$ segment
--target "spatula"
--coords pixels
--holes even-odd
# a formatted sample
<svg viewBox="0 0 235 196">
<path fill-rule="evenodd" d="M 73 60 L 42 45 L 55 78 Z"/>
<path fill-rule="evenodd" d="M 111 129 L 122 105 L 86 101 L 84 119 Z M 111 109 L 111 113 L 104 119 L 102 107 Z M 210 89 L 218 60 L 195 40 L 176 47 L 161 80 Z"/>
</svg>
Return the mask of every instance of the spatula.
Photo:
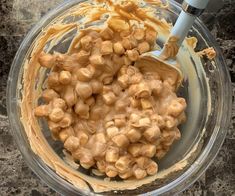
<svg viewBox="0 0 235 196">
<path fill-rule="evenodd" d="M 194 22 L 196 17 L 200 16 L 208 4 L 209 0 L 185 0 L 182 5 L 182 10 L 174 26 L 171 31 L 170 35 L 167 41 L 162 50 L 157 50 L 142 54 L 140 60 L 136 62 L 136 66 L 140 68 L 144 71 L 150 68 L 155 70 L 162 75 L 169 77 L 169 73 L 175 80 L 176 90 L 181 83 L 183 78 L 181 70 L 177 67 L 177 63 L 174 58 L 177 54 L 180 47 L 183 41 L 187 35 Z"/>
</svg>

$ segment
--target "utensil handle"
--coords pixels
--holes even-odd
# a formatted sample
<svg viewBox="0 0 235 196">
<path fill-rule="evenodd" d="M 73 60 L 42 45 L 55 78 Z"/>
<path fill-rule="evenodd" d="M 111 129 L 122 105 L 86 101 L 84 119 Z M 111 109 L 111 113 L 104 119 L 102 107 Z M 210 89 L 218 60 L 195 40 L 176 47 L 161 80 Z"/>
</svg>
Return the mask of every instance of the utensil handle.
<svg viewBox="0 0 235 196">
<path fill-rule="evenodd" d="M 179 47 L 180 47 L 184 39 L 188 33 L 188 32 L 192 26 L 196 18 L 196 17 L 200 16 L 206 7 L 209 1 L 210 0 L 185 0 L 182 5 L 182 10 L 171 32 L 170 38 L 172 36 L 174 36 L 180 39 L 178 41 L 177 43 Z"/>
<path fill-rule="evenodd" d="M 186 3 L 191 6 L 198 9 L 205 9 L 209 1 L 210 0 L 184 0 L 184 3 L 182 4 Z"/>
</svg>

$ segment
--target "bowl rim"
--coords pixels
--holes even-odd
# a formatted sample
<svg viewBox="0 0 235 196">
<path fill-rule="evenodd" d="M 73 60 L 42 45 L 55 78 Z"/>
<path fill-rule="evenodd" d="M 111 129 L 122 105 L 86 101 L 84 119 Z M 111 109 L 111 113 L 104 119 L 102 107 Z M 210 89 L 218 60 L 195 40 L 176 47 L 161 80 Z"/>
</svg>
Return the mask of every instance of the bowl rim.
<svg viewBox="0 0 235 196">
<path fill-rule="evenodd" d="M 45 24 L 49 24 L 56 14 L 60 14 L 67 9 L 75 5 L 84 1 L 85 0 L 71 0 L 70 2 L 66 1 L 61 4 L 50 11 L 40 20 L 34 26 L 25 37 L 18 50 L 13 61 L 9 74 L 7 85 L 7 111 L 11 129 L 11 132 L 25 161 L 34 173 L 54 190 L 62 194 L 67 194 L 69 190 L 70 195 L 84 194 L 63 178 L 59 176 L 40 159 L 33 152 L 30 148 L 28 148 L 21 143 L 22 139 L 27 143 L 25 138 L 24 138 L 19 130 L 21 126 L 20 122 L 16 119 L 15 114 L 17 110 L 17 106 L 18 102 L 16 97 L 17 85 L 18 80 L 14 82 L 13 78 L 18 78 L 21 66 L 24 60 L 24 56 L 29 49 L 33 41 Z M 205 148 L 199 156 L 182 175 L 166 185 L 148 193 L 148 195 L 159 195 L 164 193 L 173 194 L 178 193 L 184 190 L 194 183 L 210 165 L 216 156 L 225 138 L 231 117 L 232 101 L 231 91 L 232 92 L 230 76 L 224 59 L 218 45 L 215 40 L 201 20 L 197 18 L 194 24 L 202 29 L 203 29 L 206 40 L 212 44 L 218 55 L 215 60 L 220 62 L 221 66 L 218 66 L 221 83 L 222 88 L 220 94 L 222 100 L 220 102 L 220 111 L 227 111 L 222 118 L 222 112 L 217 116 L 217 121 L 219 117 L 219 123 L 217 122 L 212 135 L 208 143 Z M 172 0 L 170 0 L 170 5 L 174 7 L 175 11 L 179 13 L 181 9 L 180 4 Z M 58 186 L 58 181 L 61 184 Z"/>
</svg>

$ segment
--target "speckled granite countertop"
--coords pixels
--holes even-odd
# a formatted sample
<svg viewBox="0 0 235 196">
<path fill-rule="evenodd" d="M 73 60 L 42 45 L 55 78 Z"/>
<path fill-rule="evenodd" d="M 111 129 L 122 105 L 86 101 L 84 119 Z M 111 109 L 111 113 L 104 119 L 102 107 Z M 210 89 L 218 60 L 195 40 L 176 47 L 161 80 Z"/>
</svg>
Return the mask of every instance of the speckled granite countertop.
<svg viewBox="0 0 235 196">
<path fill-rule="evenodd" d="M 50 9 L 59 4 L 63 0 L 0 0 L 0 89 L 0 196 L 11 195 L 30 195 L 34 196 L 47 195 L 58 195 L 46 185 L 28 168 L 16 146 L 16 145 L 10 133 L 10 129 L 7 116 L 6 107 L 6 85 L 8 74 L 12 61 L 17 50 L 26 33 L 35 22 Z M 202 19 L 215 37 L 223 50 L 232 79 L 233 91 L 233 116 L 227 136 L 222 147 L 213 163 L 203 175 L 187 190 L 180 195 L 210 195 L 208 196 L 219 195 L 229 196 L 235 195 L 235 19 L 235 0 L 211 0 L 212 2 L 208 12 L 203 13 Z"/>
</svg>

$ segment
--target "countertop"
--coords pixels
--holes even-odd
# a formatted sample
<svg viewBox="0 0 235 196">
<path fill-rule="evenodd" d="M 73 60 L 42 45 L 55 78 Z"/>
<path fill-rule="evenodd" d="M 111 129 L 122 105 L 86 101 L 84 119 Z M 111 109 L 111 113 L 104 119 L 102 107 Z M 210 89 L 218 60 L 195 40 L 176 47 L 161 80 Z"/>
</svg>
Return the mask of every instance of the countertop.
<svg viewBox="0 0 235 196">
<path fill-rule="evenodd" d="M 33 24 L 37 21 L 49 10 L 59 4 L 63 0 L 0 0 L 0 196 L 11 195 L 30 195 L 34 196 L 47 195 L 58 195 L 38 178 L 28 167 L 24 161 L 19 151 L 11 134 L 6 109 L 6 86 L 8 74 L 14 56 L 21 42 L 26 34 Z M 233 102 L 232 118 L 229 130 L 223 145 L 217 156 L 211 165 L 203 175 L 190 187 L 179 195 L 209 195 L 207 196 L 220 195 L 229 196 L 235 195 L 235 19 L 235 0 L 221 0 L 219 1 L 213 0 L 209 7 L 209 11 L 205 12 L 201 17 L 219 44 L 225 56 L 232 80 Z"/>
</svg>

